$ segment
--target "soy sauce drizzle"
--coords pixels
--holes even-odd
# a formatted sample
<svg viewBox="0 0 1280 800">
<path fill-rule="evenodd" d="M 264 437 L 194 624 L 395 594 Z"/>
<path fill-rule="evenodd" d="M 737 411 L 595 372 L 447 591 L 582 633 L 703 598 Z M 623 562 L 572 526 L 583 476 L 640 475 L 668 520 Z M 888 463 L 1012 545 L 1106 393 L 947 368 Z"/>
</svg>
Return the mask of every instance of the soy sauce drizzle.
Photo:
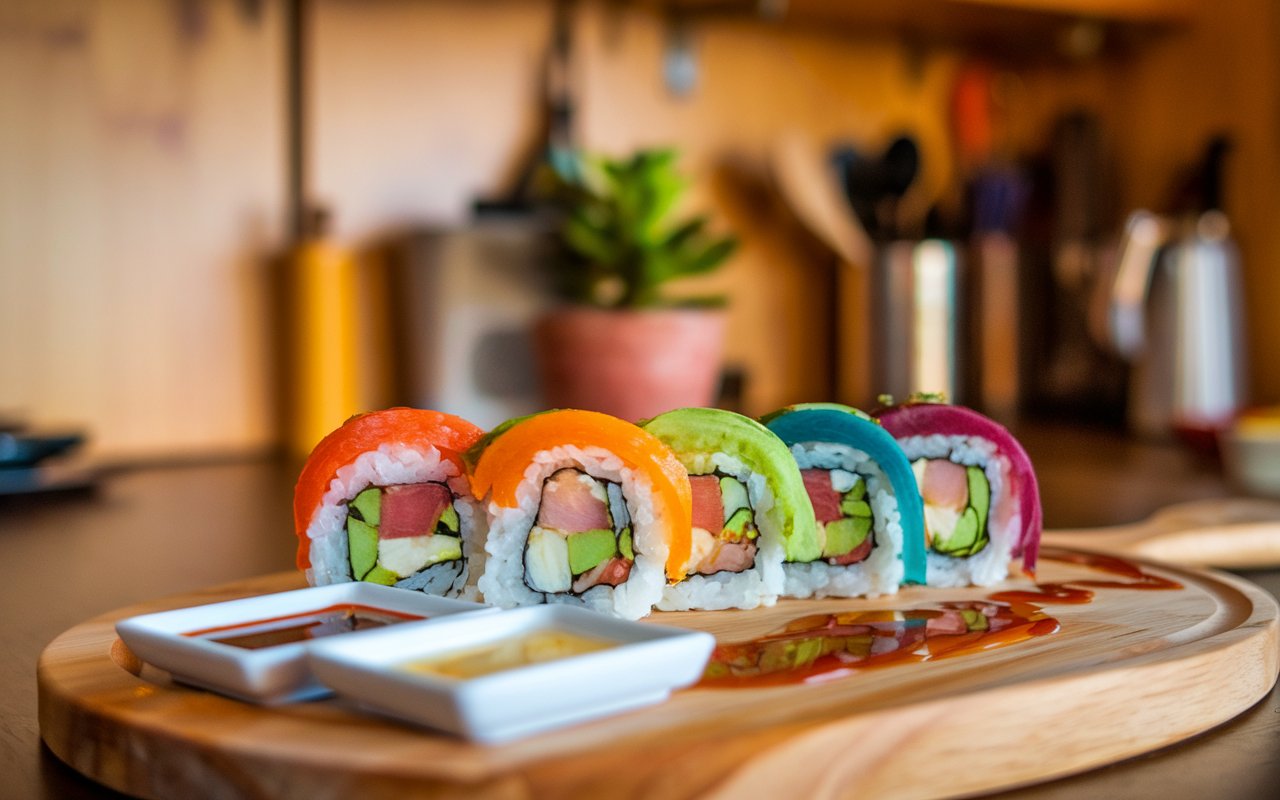
<svg viewBox="0 0 1280 800">
<path fill-rule="evenodd" d="M 870 668 L 960 656 L 1005 646 L 1058 631 L 1060 623 L 1029 604 L 1006 604 L 978 600 L 939 603 L 926 608 L 901 611 L 881 610 L 812 615 L 794 620 L 780 631 L 750 641 L 717 646 L 703 678 L 701 686 L 766 686 L 827 682 Z"/>
<path fill-rule="evenodd" d="M 1170 590 L 1183 589 L 1182 584 L 1166 578 L 1146 572 L 1137 565 L 1113 556 L 1051 548 L 1046 548 L 1039 553 L 1042 559 L 1079 565 L 1131 579 L 1127 581 L 1111 581 L 1080 579 L 1051 583 L 1037 584 L 1037 591 L 1025 590 L 1008 590 L 990 595 L 990 599 L 997 601 L 1020 601 L 1045 604 L 1085 604 L 1091 602 L 1095 592 L 1090 589 Z"/>
<path fill-rule="evenodd" d="M 797 618 L 779 630 L 749 641 L 717 645 L 699 686 L 705 688 L 740 688 L 822 683 L 847 677 L 867 669 L 963 656 L 1013 645 L 1059 631 L 1060 621 L 1045 614 L 1037 604 L 1083 604 L 1091 602 L 1095 589 L 1168 590 L 1183 588 L 1180 583 L 1146 572 L 1135 564 L 1110 556 L 1049 548 L 1040 552 L 1043 559 L 1084 566 L 1130 579 L 1126 581 L 1081 579 L 1037 585 L 1037 591 L 1012 590 L 993 593 L 987 600 L 943 602 L 911 610 L 872 610 L 813 615 Z"/>
</svg>

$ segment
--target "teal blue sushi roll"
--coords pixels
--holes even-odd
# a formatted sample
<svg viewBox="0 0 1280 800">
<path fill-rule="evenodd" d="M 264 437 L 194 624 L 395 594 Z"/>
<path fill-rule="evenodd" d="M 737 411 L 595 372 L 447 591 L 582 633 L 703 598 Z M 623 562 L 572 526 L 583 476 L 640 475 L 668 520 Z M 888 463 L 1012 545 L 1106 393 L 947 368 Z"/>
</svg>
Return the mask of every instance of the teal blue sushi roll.
<svg viewBox="0 0 1280 800">
<path fill-rule="evenodd" d="M 790 553 L 783 565 L 785 576 L 783 595 L 797 598 L 875 596 L 895 593 L 902 583 L 924 584 L 926 575 L 923 504 L 911 465 L 897 441 L 876 420 L 856 408 L 830 403 L 792 405 L 761 418 L 763 423 L 785 443 L 798 465 L 813 508 L 819 533 L 815 546 L 805 553 Z"/>
</svg>

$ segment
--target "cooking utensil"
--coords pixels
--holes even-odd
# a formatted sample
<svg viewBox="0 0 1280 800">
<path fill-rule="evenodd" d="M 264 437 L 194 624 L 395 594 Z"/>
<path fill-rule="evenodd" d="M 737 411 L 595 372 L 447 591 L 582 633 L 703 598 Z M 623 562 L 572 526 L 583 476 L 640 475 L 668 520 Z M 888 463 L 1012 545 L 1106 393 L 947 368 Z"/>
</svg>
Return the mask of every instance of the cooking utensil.
<svg viewBox="0 0 1280 800">
<path fill-rule="evenodd" d="M 909 135 L 901 135 L 892 140 L 881 158 L 866 158 L 855 149 L 846 145 L 832 151 L 831 162 L 843 178 L 844 189 L 849 203 L 864 226 L 875 240 L 891 240 L 902 235 L 902 222 L 899 218 L 899 203 L 917 177 L 920 167 L 920 153 L 918 143 Z"/>
<path fill-rule="evenodd" d="M 873 276 L 876 300 L 871 311 L 874 322 L 873 345 L 876 387 L 900 399 L 918 393 L 942 393 L 952 402 L 963 402 L 965 391 L 959 379 L 965 359 L 962 258 L 955 242 L 939 239 L 893 241 L 882 245 Z"/>
<path fill-rule="evenodd" d="M 792 130 L 778 137 L 770 150 L 771 171 L 781 193 L 790 208 L 807 228 L 846 263 L 856 267 L 867 268 L 871 263 L 874 248 L 861 215 L 851 215 L 841 192 L 838 176 L 828 170 L 820 152 L 802 132 Z"/>
<path fill-rule="evenodd" d="M 1230 236 L 1230 223 L 1220 208 L 1222 163 L 1227 148 L 1219 139 L 1208 145 L 1201 170 L 1200 211 L 1175 220 L 1139 209 L 1127 220 L 1112 297 L 1111 330 L 1115 349 L 1133 363 L 1128 415 L 1132 427 L 1145 435 L 1163 436 L 1175 430 L 1211 447 L 1216 433 L 1227 428 L 1244 401 L 1245 377 L 1242 292 L 1238 252 Z"/>
</svg>

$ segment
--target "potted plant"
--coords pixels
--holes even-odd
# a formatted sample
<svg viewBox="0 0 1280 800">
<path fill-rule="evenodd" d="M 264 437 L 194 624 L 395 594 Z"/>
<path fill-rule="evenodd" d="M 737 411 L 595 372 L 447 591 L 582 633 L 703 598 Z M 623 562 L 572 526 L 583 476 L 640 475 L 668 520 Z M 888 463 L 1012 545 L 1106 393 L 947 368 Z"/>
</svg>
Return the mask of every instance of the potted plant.
<svg viewBox="0 0 1280 800">
<path fill-rule="evenodd" d="M 624 159 L 582 158 L 560 162 L 556 175 L 563 216 L 559 228 L 560 253 L 553 266 L 555 287 L 568 304 L 541 318 L 535 332 L 545 397 L 551 406 L 599 410 L 634 421 L 677 407 L 710 405 L 714 400 L 721 364 L 725 326 L 724 297 L 668 297 L 662 290 L 670 280 L 714 272 L 734 252 L 736 238 L 709 234 L 707 216 L 677 217 L 675 210 L 688 185 L 676 170 L 676 152 L 669 150 L 644 150 Z"/>
</svg>

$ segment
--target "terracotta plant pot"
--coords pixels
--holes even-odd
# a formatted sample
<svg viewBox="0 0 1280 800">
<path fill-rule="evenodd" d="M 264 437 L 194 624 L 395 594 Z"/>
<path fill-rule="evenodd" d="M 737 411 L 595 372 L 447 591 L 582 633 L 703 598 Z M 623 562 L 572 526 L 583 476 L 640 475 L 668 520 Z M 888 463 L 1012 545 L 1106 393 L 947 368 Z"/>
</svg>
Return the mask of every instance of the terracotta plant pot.
<svg viewBox="0 0 1280 800">
<path fill-rule="evenodd" d="M 634 422 L 674 408 L 712 405 L 716 395 L 724 342 L 725 312 L 713 309 L 611 310 L 589 308 L 566 308 L 550 313 L 538 322 L 535 335 L 545 398 L 549 407 L 599 410 Z"/>
</svg>

